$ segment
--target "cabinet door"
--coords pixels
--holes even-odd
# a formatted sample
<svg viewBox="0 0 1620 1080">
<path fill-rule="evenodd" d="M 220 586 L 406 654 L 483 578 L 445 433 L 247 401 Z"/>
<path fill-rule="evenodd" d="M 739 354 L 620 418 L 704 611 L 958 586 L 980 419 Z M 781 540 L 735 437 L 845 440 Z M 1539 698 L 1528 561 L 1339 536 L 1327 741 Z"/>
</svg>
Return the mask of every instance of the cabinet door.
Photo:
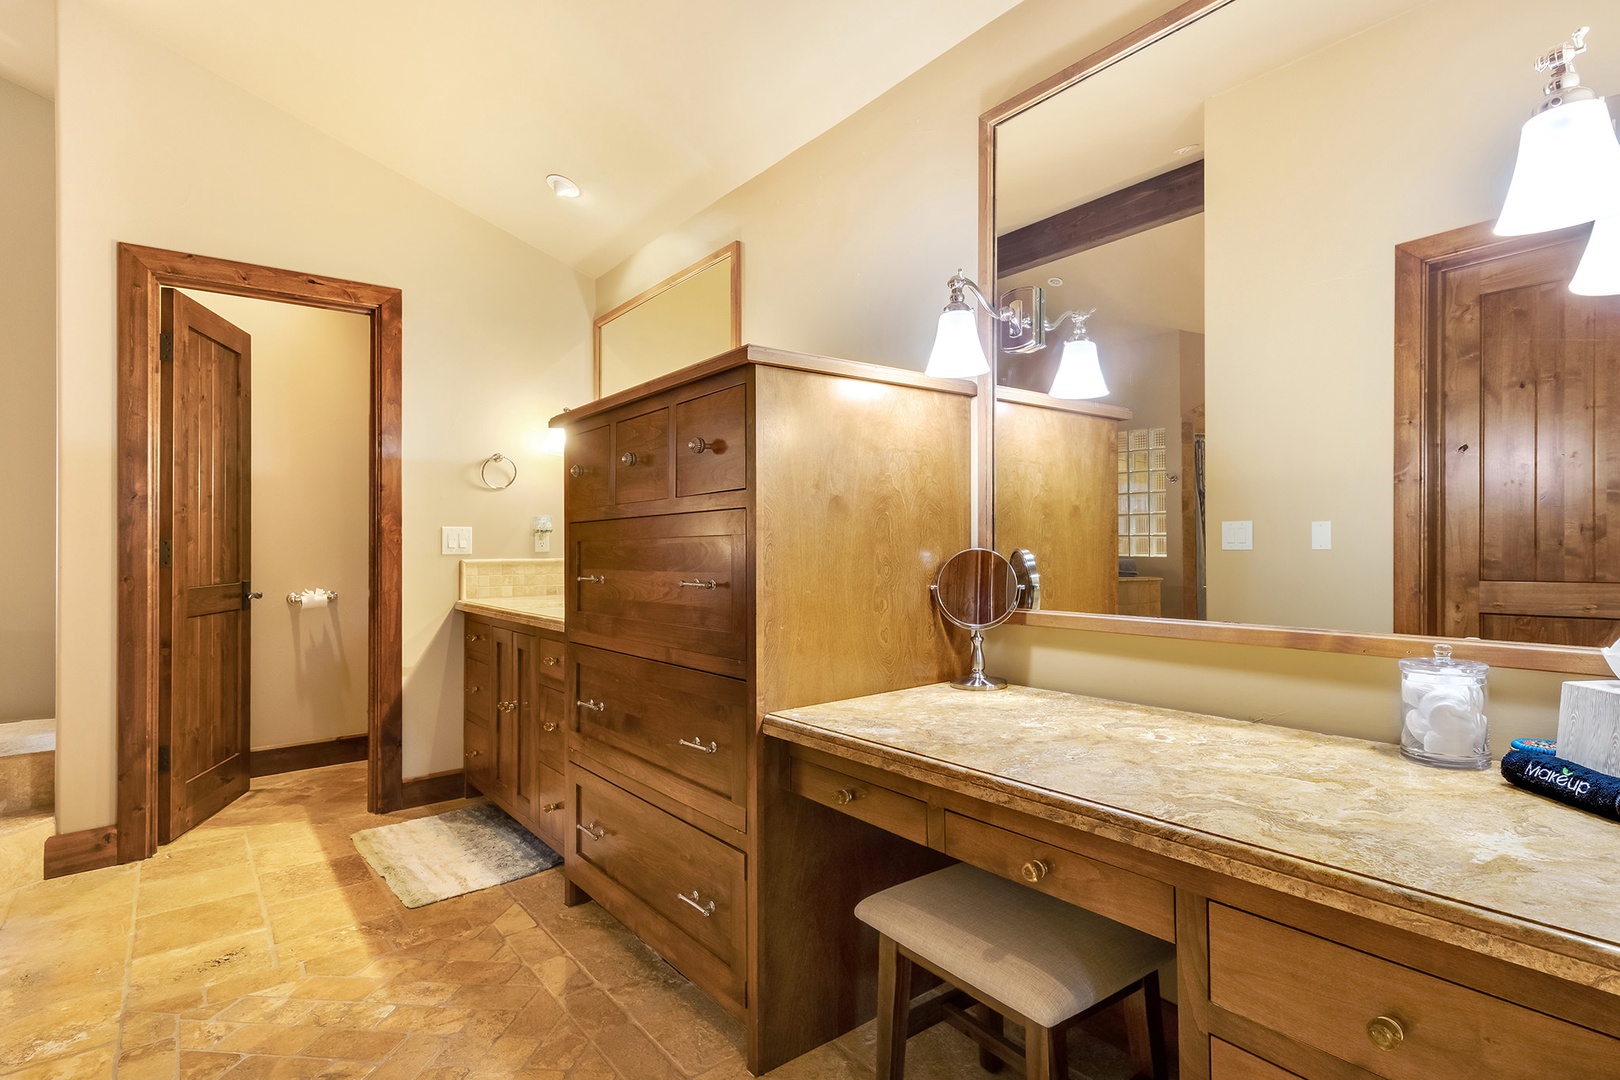
<svg viewBox="0 0 1620 1080">
<path fill-rule="evenodd" d="M 539 771 L 543 721 L 547 712 L 539 674 L 541 652 L 539 639 L 533 634 L 513 633 L 513 643 L 515 708 L 506 714 L 515 730 L 512 740 L 514 754 L 507 765 L 508 793 L 514 815 L 532 827 L 539 818 L 540 792 Z"/>
<path fill-rule="evenodd" d="M 564 727 L 568 719 L 568 712 L 562 690 L 542 684 L 539 688 L 538 728 L 538 754 L 540 762 L 560 772 L 563 768 L 565 745 Z"/>
<path fill-rule="evenodd" d="M 515 787 L 515 767 L 519 754 L 517 712 L 518 687 L 517 636 L 509 627 L 494 627 L 492 634 L 496 687 L 495 720 L 491 734 L 493 761 L 490 770 L 490 786 L 483 790 L 499 802 L 510 803 Z"/>
</svg>

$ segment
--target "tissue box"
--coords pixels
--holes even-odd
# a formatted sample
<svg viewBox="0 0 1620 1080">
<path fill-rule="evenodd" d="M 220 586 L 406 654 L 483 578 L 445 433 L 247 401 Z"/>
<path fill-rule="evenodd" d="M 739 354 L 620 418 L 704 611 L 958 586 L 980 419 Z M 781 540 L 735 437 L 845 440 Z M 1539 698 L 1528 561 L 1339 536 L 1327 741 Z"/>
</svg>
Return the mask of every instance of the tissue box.
<svg viewBox="0 0 1620 1080">
<path fill-rule="evenodd" d="M 1557 737 L 1557 756 L 1588 768 L 1613 776 L 1620 776 L 1620 680 L 1595 680 L 1563 682 Z"/>
</svg>

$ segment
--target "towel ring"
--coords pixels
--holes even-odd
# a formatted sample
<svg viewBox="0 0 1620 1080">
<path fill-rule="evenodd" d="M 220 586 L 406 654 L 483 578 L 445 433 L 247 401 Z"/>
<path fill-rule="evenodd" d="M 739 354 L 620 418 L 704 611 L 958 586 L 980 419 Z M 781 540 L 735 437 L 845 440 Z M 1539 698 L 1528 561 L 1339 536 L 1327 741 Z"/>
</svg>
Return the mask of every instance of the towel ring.
<svg viewBox="0 0 1620 1080">
<path fill-rule="evenodd" d="M 497 491 L 507 489 L 517 480 L 518 471 L 515 461 L 498 453 L 494 453 L 481 462 L 480 473 L 482 481 L 489 489 Z M 505 464 L 511 468 L 511 476 L 503 483 L 497 483 L 491 482 L 487 470 L 493 464 Z"/>
</svg>

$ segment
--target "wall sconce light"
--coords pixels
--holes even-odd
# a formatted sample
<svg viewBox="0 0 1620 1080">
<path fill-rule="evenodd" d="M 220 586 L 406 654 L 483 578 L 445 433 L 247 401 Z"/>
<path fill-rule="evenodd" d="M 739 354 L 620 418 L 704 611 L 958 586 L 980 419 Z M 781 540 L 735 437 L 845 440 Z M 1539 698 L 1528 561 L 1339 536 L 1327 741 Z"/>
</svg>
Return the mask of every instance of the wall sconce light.
<svg viewBox="0 0 1620 1080">
<path fill-rule="evenodd" d="M 936 338 L 926 370 L 927 375 L 946 378 L 973 378 L 989 372 L 989 364 L 978 335 L 977 319 L 966 300 L 969 295 L 997 321 L 999 349 L 1006 353 L 1029 353 L 1045 348 L 1047 334 L 1058 329 L 1065 318 L 1074 320 L 1073 336 L 1066 341 L 1050 392 L 1051 396 L 1073 399 L 1090 399 L 1109 393 L 1101 372 L 1096 344 L 1086 337 L 1085 322 L 1095 311 L 1066 311 L 1054 320 L 1045 319 L 1045 294 L 1039 286 L 1022 286 L 1002 294 L 1000 305 L 992 304 L 983 291 L 959 269 L 946 283 L 952 294 L 940 317 Z"/>
<path fill-rule="evenodd" d="M 1583 41 L 1590 28 L 1582 27 L 1567 41 L 1536 60 L 1534 70 L 1551 73 L 1540 108 L 1523 126 L 1514 172 L 1495 231 L 1499 235 L 1522 235 L 1554 230 L 1620 214 L 1620 147 L 1606 101 L 1581 82 L 1574 68 L 1574 58 L 1587 50 Z"/>
<path fill-rule="evenodd" d="M 1607 217 L 1596 221 L 1582 258 L 1569 286 L 1571 292 L 1579 295 L 1600 296 L 1620 294 L 1620 217 Z"/>
</svg>

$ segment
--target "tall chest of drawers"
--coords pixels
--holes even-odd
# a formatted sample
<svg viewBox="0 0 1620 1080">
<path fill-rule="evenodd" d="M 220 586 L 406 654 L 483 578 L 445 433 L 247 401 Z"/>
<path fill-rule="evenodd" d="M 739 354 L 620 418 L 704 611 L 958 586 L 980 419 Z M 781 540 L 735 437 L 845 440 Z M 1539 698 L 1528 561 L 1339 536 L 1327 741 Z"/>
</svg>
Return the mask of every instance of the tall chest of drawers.
<svg viewBox="0 0 1620 1080">
<path fill-rule="evenodd" d="M 792 991 L 794 979 L 843 978 L 852 958 L 819 956 L 799 925 L 808 920 L 847 918 L 863 874 L 807 864 L 790 846 L 800 804 L 785 794 L 758 728 L 766 711 L 939 681 L 961 667 L 961 643 L 933 612 L 928 587 L 943 560 L 970 542 L 970 384 L 930 379 L 915 373 L 747 346 L 565 414 L 565 598 L 566 873 L 572 900 L 594 899 L 747 1025 L 749 1066 L 761 1072 L 821 1042 L 843 1018 L 799 1015 Z M 864 837 L 854 833 L 823 848 L 859 861 Z"/>
</svg>

